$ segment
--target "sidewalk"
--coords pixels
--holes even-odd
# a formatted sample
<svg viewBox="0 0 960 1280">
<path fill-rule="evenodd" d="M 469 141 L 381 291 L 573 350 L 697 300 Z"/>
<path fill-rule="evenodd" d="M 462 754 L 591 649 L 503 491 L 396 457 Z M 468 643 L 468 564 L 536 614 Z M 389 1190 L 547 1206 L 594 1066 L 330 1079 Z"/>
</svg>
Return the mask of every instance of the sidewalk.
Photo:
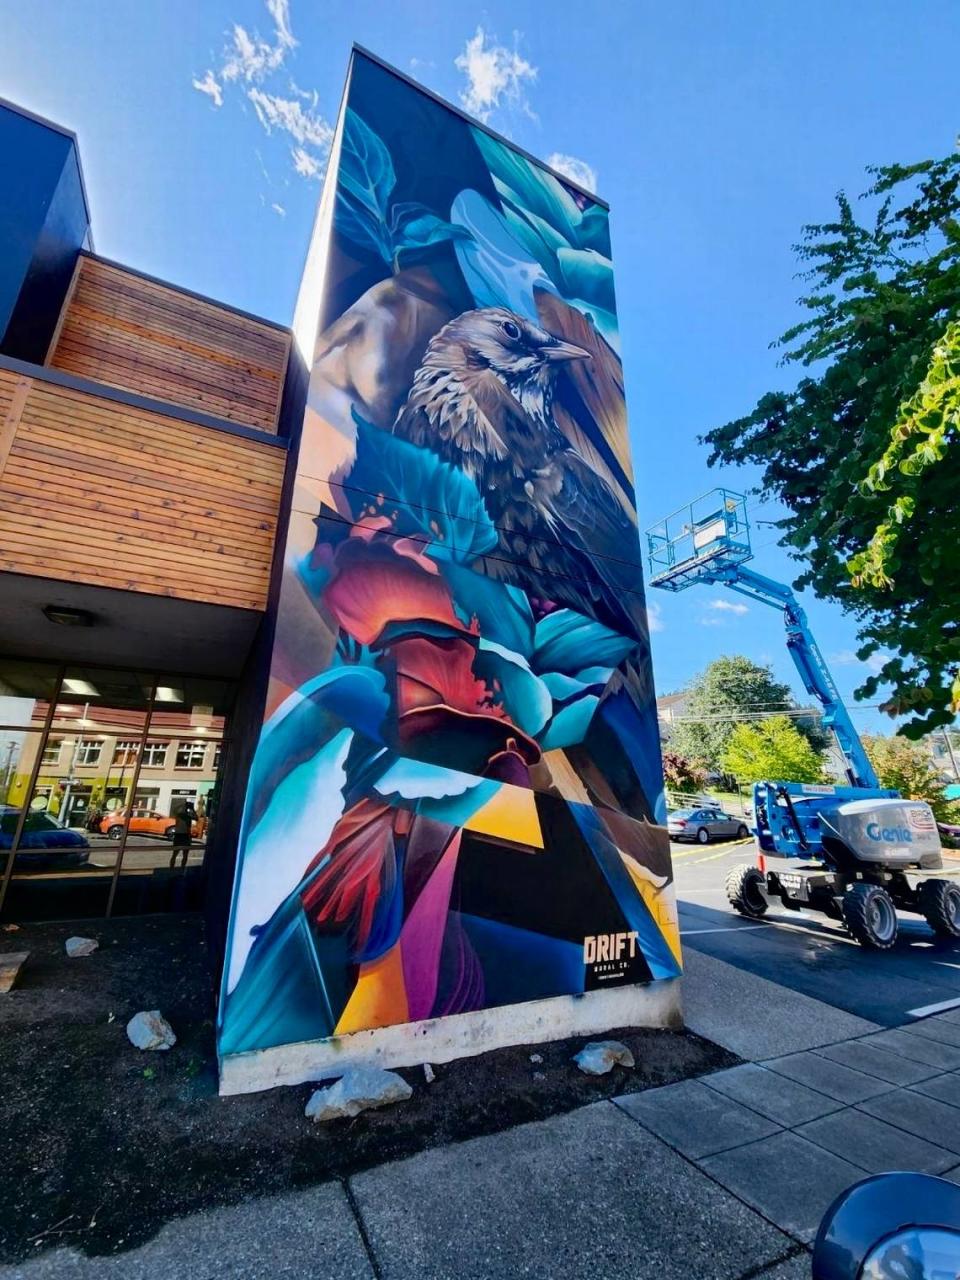
<svg viewBox="0 0 960 1280">
<path fill-rule="evenodd" d="M 709 1020 L 715 1039 L 736 1041 L 749 1062 L 699 1078 L 594 1103 L 560 1116 L 430 1150 L 339 1181 L 178 1219 L 137 1250 L 101 1260 L 58 1249 L 17 1268 L 0 1268 L 3 1280 L 134 1280 L 173 1277 L 382 1277 L 388 1280 L 532 1276 L 577 1277 L 592 1273 L 635 1280 L 809 1280 L 809 1246 L 823 1211 L 838 1191 L 872 1172 L 895 1167 L 941 1174 L 960 1182 L 960 1010 L 887 1031 L 689 950 L 688 1017 L 697 1031 Z"/>
</svg>

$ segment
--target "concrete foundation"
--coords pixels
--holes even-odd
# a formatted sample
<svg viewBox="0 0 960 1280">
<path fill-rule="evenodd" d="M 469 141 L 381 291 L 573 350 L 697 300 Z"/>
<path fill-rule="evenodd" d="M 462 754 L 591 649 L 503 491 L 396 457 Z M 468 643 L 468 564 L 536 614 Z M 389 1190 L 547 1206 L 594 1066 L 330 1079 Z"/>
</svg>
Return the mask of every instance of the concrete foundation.
<svg viewBox="0 0 960 1280">
<path fill-rule="evenodd" d="M 575 996 L 564 996 L 360 1032 L 341 1037 L 290 1044 L 221 1058 L 220 1066 L 220 1094 L 225 1096 L 332 1078 L 359 1064 L 374 1064 L 385 1068 L 408 1067 L 426 1063 L 443 1063 L 518 1044 L 536 1044 L 577 1035 L 601 1034 L 620 1027 L 682 1028 L 680 978 L 670 978 L 645 984 L 598 990 Z"/>
</svg>

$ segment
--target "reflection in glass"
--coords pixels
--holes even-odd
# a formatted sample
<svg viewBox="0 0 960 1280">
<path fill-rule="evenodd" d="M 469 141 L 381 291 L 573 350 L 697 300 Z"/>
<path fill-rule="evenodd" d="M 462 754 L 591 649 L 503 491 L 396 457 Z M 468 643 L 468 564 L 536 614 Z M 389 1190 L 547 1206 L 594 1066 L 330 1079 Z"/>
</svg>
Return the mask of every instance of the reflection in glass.
<svg viewBox="0 0 960 1280">
<path fill-rule="evenodd" d="M 960 1275 L 960 1233 L 936 1228 L 910 1228 L 883 1242 L 869 1255 L 860 1274 L 863 1280 L 957 1280 Z"/>
<path fill-rule="evenodd" d="M 9 869 L 13 893 L 32 892 L 57 903 L 56 915 L 70 914 L 73 904 L 99 912 L 113 902 L 119 871 L 118 909 L 156 909 L 159 898 L 149 898 L 150 887 L 169 875 L 179 819 L 178 864 L 193 868 L 202 864 L 216 796 L 226 723 L 234 688 L 223 681 L 157 676 L 142 673 L 76 665 L 62 671 L 42 664 L 0 661 L 0 880 Z M 191 845 L 184 860 L 182 851 L 185 821 Z M 15 834 L 23 828 L 18 848 L 14 851 Z"/>
</svg>

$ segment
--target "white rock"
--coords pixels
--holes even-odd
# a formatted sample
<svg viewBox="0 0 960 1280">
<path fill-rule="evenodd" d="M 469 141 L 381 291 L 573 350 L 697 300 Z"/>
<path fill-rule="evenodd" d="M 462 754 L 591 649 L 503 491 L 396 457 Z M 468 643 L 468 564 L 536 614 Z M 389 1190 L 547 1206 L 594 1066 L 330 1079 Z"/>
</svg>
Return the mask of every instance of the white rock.
<svg viewBox="0 0 960 1280">
<path fill-rule="evenodd" d="M 424 1077 L 427 1084 L 432 1084 L 436 1078 L 435 1072 L 431 1064 L 425 1063 L 423 1066 Z"/>
<path fill-rule="evenodd" d="M 635 1061 L 631 1052 L 622 1042 L 613 1041 L 591 1042 L 573 1058 L 582 1072 L 593 1075 L 601 1075 L 609 1073 L 616 1064 L 630 1068 L 634 1067 Z"/>
<path fill-rule="evenodd" d="M 90 955 L 98 949 L 99 943 L 95 939 L 78 936 L 74 936 L 67 939 L 65 943 L 65 950 L 68 957 L 72 958 L 85 957 Z"/>
<path fill-rule="evenodd" d="M 126 1027 L 127 1036 L 134 1046 L 142 1050 L 169 1050 L 176 1042 L 176 1036 L 172 1028 L 158 1010 L 152 1011 L 140 1011 L 131 1018 Z"/>
<path fill-rule="evenodd" d="M 343 1117 L 352 1117 L 367 1109 L 379 1107 L 406 1100 L 412 1095 L 412 1088 L 397 1074 L 375 1066 L 365 1065 L 350 1068 L 331 1086 L 317 1090 L 311 1096 L 306 1106 L 305 1115 L 317 1123 Z"/>
<path fill-rule="evenodd" d="M 538 1065 L 543 1063 L 543 1057 L 538 1053 L 531 1053 L 529 1056 L 529 1061 L 533 1064 Z"/>
</svg>

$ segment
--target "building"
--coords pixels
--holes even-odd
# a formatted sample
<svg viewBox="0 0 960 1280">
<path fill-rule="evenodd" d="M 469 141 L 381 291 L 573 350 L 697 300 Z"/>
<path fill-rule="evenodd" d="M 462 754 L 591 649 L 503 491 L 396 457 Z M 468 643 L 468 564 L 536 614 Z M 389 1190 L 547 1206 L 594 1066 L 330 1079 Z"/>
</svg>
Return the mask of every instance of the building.
<svg viewBox="0 0 960 1280">
<path fill-rule="evenodd" d="M 685 690 L 677 693 L 664 695 L 657 698 L 656 705 L 661 737 L 664 744 L 669 742 L 673 726 L 679 720 L 683 718 L 686 713 L 689 694 Z"/>
<path fill-rule="evenodd" d="M 212 953 L 222 971 L 217 1038 L 224 1092 L 318 1077 L 352 1059 L 399 1065 L 623 1025 L 677 1025 L 680 957 L 613 285 L 607 205 L 360 49 L 355 49 L 292 329 L 286 330 L 94 254 L 75 138 L 9 107 L 0 122 L 10 172 L 25 154 L 44 157 L 37 183 L 16 191 L 10 224 L 23 246 L 0 300 L 8 324 L 0 345 L 0 750 L 3 913 L 204 909 Z M 188 799 L 196 809 L 195 846 L 182 867 L 168 844 Z"/>
<path fill-rule="evenodd" d="M 217 826 L 234 726 L 247 698 L 262 698 L 253 654 L 265 626 L 288 454 L 302 420 L 303 396 L 290 330 L 96 255 L 77 142 L 72 134 L 9 103 L 0 106 L 0 149 L 7 171 L 19 175 L 0 201 L 0 709 L 0 915 L 76 915 L 202 904 L 216 880 Z M 170 886 L 168 830 L 177 811 L 189 800 L 201 816 L 186 875 Z M 125 819 L 105 834 L 93 823 L 97 813 Z M 230 881 L 229 839 L 223 841 L 224 886 Z M 235 787 L 242 799 L 242 746 Z"/>
</svg>

